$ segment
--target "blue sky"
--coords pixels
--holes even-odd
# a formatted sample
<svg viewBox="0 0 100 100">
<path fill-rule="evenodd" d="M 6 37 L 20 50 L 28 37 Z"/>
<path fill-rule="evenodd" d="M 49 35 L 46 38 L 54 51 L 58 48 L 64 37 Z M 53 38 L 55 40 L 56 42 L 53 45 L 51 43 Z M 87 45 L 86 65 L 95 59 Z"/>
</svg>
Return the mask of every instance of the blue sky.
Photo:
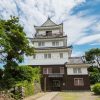
<svg viewBox="0 0 100 100">
<path fill-rule="evenodd" d="M 64 31 L 68 36 L 68 45 L 73 45 L 73 51 L 72 56 L 79 56 L 84 54 L 84 52 L 92 48 L 100 48 L 100 0 L 0 0 L 0 18 L 7 19 L 8 19 L 10 15 L 19 16 L 20 20 L 20 22 L 24 27 L 24 29 L 28 37 L 32 37 L 35 32 L 33 25 L 40 25 L 45 22 L 48 16 L 56 23 L 58 24 L 63 22 L 64 24 Z"/>
</svg>

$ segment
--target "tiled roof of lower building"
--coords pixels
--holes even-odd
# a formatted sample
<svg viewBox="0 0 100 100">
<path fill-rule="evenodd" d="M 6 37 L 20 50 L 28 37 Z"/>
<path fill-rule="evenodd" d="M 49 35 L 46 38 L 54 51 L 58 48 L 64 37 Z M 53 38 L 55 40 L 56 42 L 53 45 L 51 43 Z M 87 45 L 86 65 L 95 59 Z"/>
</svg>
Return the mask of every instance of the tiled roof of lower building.
<svg viewBox="0 0 100 100">
<path fill-rule="evenodd" d="M 81 58 L 83 57 L 69 57 L 69 62 L 66 64 L 80 64 L 85 63 L 83 59 Z"/>
</svg>

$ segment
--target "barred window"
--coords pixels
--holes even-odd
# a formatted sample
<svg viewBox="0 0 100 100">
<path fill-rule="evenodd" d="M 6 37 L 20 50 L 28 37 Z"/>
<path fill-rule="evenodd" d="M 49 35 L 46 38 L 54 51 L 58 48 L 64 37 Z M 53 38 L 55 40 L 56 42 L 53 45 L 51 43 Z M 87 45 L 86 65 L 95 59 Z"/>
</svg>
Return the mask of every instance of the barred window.
<svg viewBox="0 0 100 100">
<path fill-rule="evenodd" d="M 63 53 L 60 53 L 60 58 L 63 58 Z"/>
<path fill-rule="evenodd" d="M 52 73 L 52 68 L 43 68 L 43 74 L 48 74 Z"/>
<path fill-rule="evenodd" d="M 57 41 L 53 41 L 52 44 L 52 46 L 59 46 L 59 42 Z"/>
<path fill-rule="evenodd" d="M 73 72 L 74 74 L 78 74 L 82 73 L 81 68 L 73 68 Z"/>
<path fill-rule="evenodd" d="M 48 69 L 47 68 L 43 68 L 43 74 L 48 74 Z"/>
<path fill-rule="evenodd" d="M 48 74 L 51 74 L 52 72 L 52 68 L 48 68 Z"/>
<path fill-rule="evenodd" d="M 34 54 L 33 57 L 33 59 L 36 59 L 36 54 Z"/>
<path fill-rule="evenodd" d="M 48 58 L 51 58 L 51 54 L 48 54 Z"/>
<path fill-rule="evenodd" d="M 64 74 L 64 67 L 60 67 L 60 73 L 63 74 Z"/>
<path fill-rule="evenodd" d="M 38 46 L 44 46 L 46 44 L 43 42 L 38 42 Z"/>
<path fill-rule="evenodd" d="M 44 54 L 44 58 L 47 58 L 47 54 Z"/>
<path fill-rule="evenodd" d="M 47 59 L 47 58 L 51 58 L 51 54 L 44 54 L 44 58 Z"/>
<path fill-rule="evenodd" d="M 77 86 L 83 86 L 84 84 L 83 78 L 74 78 L 74 85 Z"/>
</svg>

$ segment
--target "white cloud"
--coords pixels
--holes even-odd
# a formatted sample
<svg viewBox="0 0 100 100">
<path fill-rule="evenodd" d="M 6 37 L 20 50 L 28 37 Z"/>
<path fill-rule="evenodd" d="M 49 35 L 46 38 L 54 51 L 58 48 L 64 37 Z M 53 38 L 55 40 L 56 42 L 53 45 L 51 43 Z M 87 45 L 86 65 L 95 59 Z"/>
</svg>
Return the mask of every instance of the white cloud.
<svg viewBox="0 0 100 100">
<path fill-rule="evenodd" d="M 56 16 L 54 17 L 55 21 L 59 22 L 59 20 L 64 14 L 68 14 L 71 9 L 77 5 L 85 1 L 83 0 L 70 0 L 70 3 L 69 0 L 41 0 L 43 1 L 37 0 L 0 0 L 0 14 L 4 19 L 8 19 L 10 15 L 12 15 L 19 16 L 21 21 L 22 21 L 21 24 L 22 22 L 25 26 L 25 30 L 28 34 L 26 35 L 31 36 L 33 36 L 30 34 L 34 33 L 33 28 L 32 28 L 34 24 L 40 25 L 41 24 L 45 21 L 47 16 L 49 15 L 50 16 Z"/>
<path fill-rule="evenodd" d="M 64 23 L 64 30 L 65 32 L 68 36 L 68 44 L 75 44 L 76 42 L 79 43 L 78 40 L 79 40 L 84 36 L 86 36 L 86 33 L 83 31 L 92 24 L 93 24 L 96 18 L 95 17 L 80 17 L 85 14 L 82 14 L 87 12 L 80 13 L 77 15 L 70 15 L 71 10 L 75 7 L 87 1 L 85 0 L 52 0 L 0 0 L 0 16 L 5 19 L 8 19 L 10 15 L 12 15 L 19 16 L 20 20 L 20 22 L 24 27 L 25 32 L 26 32 L 28 37 L 32 37 L 32 33 L 33 35 L 35 32 L 34 27 L 32 26 L 37 25 L 41 25 L 45 21 L 48 16 L 51 16 L 53 21 L 57 23 L 65 22 Z M 99 25 L 97 24 L 96 26 L 92 27 L 94 31 L 98 30 L 99 32 L 100 28 L 100 23 Z M 85 42 L 88 43 L 89 41 Z M 95 40 L 90 40 L 93 41 Z"/>
<path fill-rule="evenodd" d="M 93 46 L 97 45 L 100 46 L 100 39 L 98 40 L 96 40 L 96 42 L 89 44 L 91 45 L 95 45 Z"/>
<path fill-rule="evenodd" d="M 99 45 L 100 47 L 100 42 L 96 43 L 92 43 L 89 45 Z"/>
<path fill-rule="evenodd" d="M 92 30 L 98 32 L 100 35 L 100 21 L 98 21 L 92 28 Z"/>
<path fill-rule="evenodd" d="M 100 40 L 100 34 L 96 34 L 94 35 L 86 36 L 82 38 L 77 42 L 75 43 L 78 45 L 80 45 L 88 43 L 94 42 L 98 40 Z"/>
<path fill-rule="evenodd" d="M 82 37 L 85 35 L 87 34 L 83 32 L 85 31 L 84 30 L 93 23 L 95 19 L 91 17 L 92 18 L 87 19 L 89 18 L 81 18 L 80 16 L 74 15 L 76 16 L 68 16 L 67 20 L 64 22 L 64 30 L 68 36 L 68 44 L 73 44 L 77 41 Z"/>
</svg>

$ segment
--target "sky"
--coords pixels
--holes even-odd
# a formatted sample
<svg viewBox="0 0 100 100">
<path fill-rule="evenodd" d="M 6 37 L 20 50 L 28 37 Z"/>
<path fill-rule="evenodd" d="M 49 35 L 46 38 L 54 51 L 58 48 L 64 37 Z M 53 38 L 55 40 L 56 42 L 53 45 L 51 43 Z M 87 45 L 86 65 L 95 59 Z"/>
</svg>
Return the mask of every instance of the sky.
<svg viewBox="0 0 100 100">
<path fill-rule="evenodd" d="M 48 16 L 52 19 L 51 20 L 58 24 L 63 23 L 64 25 L 64 31 L 66 35 L 67 33 L 68 39 L 68 45 L 73 45 L 73 49 L 72 56 L 80 56 L 84 55 L 85 51 L 87 51 L 92 48 L 100 48 L 100 0 L 0 0 L 0 18 L 5 19 L 9 19 L 11 15 L 19 17 L 21 25 L 25 28 L 24 29 L 25 33 L 26 31 L 27 37 L 33 37 L 33 36 L 35 33 L 34 25 L 36 25 L 38 26 L 45 22 L 47 20 Z"/>
</svg>

